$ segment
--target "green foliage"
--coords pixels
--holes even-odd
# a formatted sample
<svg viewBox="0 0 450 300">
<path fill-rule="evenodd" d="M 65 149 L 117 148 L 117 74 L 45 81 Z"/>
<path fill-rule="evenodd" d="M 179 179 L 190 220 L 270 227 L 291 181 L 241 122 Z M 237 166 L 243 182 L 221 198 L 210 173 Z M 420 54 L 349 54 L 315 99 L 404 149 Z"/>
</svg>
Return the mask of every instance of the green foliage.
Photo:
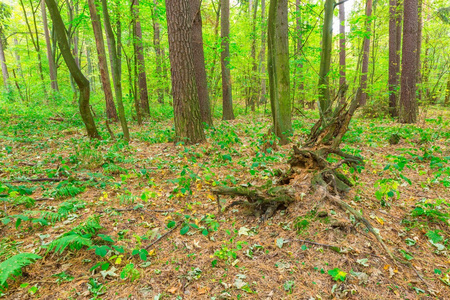
<svg viewBox="0 0 450 300">
<path fill-rule="evenodd" d="M 437 223 L 442 222 L 448 223 L 450 219 L 450 206 L 445 200 L 441 199 L 434 200 L 423 200 L 415 204 L 415 208 L 411 211 L 411 215 L 413 218 L 418 217 L 426 217 L 429 221 Z"/>
<path fill-rule="evenodd" d="M 343 271 L 338 268 L 334 268 L 336 269 L 329 270 L 328 273 L 332 278 L 333 280 L 338 281 L 345 281 L 347 273 Z"/>
<path fill-rule="evenodd" d="M 0 290 L 4 290 L 8 287 L 7 280 L 9 279 L 13 279 L 18 276 L 20 276 L 22 272 L 22 268 L 27 266 L 42 258 L 41 256 L 31 253 L 19 253 L 0 263 Z"/>
<path fill-rule="evenodd" d="M 136 269 L 133 263 L 130 263 L 126 265 L 120 274 L 120 278 L 123 279 L 128 279 L 132 282 L 138 279 L 141 275 L 139 271 L 139 270 Z"/>
</svg>

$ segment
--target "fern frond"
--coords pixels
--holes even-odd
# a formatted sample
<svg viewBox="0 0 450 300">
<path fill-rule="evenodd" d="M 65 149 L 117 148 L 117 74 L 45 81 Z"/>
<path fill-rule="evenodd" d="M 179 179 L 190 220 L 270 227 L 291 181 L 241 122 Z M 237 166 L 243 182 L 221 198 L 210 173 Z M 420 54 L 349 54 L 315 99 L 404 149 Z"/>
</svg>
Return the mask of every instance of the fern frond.
<svg viewBox="0 0 450 300">
<path fill-rule="evenodd" d="M 77 226 L 72 229 L 69 233 L 75 233 L 79 235 L 91 234 L 95 234 L 98 231 L 103 228 L 100 224 L 100 219 L 98 215 L 94 215 L 89 217 L 86 221 Z"/>
<path fill-rule="evenodd" d="M 52 251 L 61 253 L 62 254 L 67 247 L 71 250 L 80 250 L 83 246 L 90 247 L 93 245 L 92 241 L 90 238 L 81 236 L 81 235 L 74 233 L 64 236 L 62 236 L 52 241 L 48 246 L 47 253 Z"/>
<path fill-rule="evenodd" d="M 20 276 L 21 274 L 22 268 L 27 266 L 33 263 L 37 260 L 42 258 L 41 256 L 31 253 L 20 253 L 8 259 L 0 264 L 0 289 L 3 290 L 8 287 L 7 281 L 9 278 L 14 279 L 15 276 Z"/>
<path fill-rule="evenodd" d="M 56 198 L 62 198 L 73 197 L 83 192 L 84 190 L 84 188 L 82 187 L 78 187 L 74 185 L 66 185 L 64 186 L 58 186 L 54 193 L 53 193 Z"/>
<path fill-rule="evenodd" d="M 71 199 L 69 200 L 64 202 L 60 204 L 58 210 L 58 214 L 63 218 L 67 217 L 68 214 L 71 213 L 75 212 L 80 209 L 85 208 L 86 204 L 84 201 L 77 199 Z"/>
</svg>

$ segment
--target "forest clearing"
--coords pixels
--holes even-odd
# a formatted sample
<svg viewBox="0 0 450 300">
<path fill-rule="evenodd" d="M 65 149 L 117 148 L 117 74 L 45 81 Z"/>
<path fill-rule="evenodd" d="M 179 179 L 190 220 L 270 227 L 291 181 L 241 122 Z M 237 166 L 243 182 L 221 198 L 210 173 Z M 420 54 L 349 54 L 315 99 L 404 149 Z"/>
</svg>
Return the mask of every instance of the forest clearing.
<svg viewBox="0 0 450 300">
<path fill-rule="evenodd" d="M 444 0 L 127 0 L 6 0 L 0 2 L 0 63 L 2 71 L 0 90 L 0 298 L 5 299 L 395 299 L 450 299 L 450 55 L 450 8 Z"/>
</svg>

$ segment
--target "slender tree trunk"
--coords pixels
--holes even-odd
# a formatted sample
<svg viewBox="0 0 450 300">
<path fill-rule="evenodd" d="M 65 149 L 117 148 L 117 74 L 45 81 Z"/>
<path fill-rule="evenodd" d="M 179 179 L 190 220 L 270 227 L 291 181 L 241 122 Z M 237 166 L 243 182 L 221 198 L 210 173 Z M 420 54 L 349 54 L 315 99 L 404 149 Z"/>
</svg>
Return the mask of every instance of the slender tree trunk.
<svg viewBox="0 0 450 300">
<path fill-rule="evenodd" d="M 423 0 L 418 0 L 418 18 L 417 49 L 416 53 L 417 57 L 417 84 L 416 84 L 418 88 L 418 101 L 422 101 L 423 100 L 422 95 L 423 93 L 421 69 L 421 59 L 422 37 L 422 29 L 423 23 L 422 18 L 423 4 Z"/>
<path fill-rule="evenodd" d="M 269 9 L 268 28 L 268 67 L 270 91 L 270 98 L 272 113 L 274 133 L 280 138 L 280 144 L 288 144 L 288 137 L 292 132 L 291 115 L 290 86 L 289 73 L 288 14 L 288 5 L 287 0 L 271 0 Z"/>
<path fill-rule="evenodd" d="M 104 19 L 104 24 L 106 32 L 109 42 L 108 44 L 110 53 L 112 74 L 113 74 L 113 78 L 115 94 L 119 112 L 119 117 L 122 129 L 124 135 L 124 139 L 128 142 L 130 141 L 129 131 L 125 115 L 124 107 L 123 102 L 122 87 L 120 75 L 121 74 L 120 70 L 119 59 L 117 52 L 116 42 L 112 28 L 109 14 L 107 4 L 107 0 L 102 0 L 102 7 Z"/>
<path fill-rule="evenodd" d="M 190 6 L 192 17 L 192 50 L 195 55 L 193 55 L 193 59 L 196 82 L 200 108 L 201 117 L 203 122 L 209 125 L 213 125 L 211 114 L 210 103 L 208 92 L 207 79 L 205 67 L 205 62 L 203 44 L 201 9 L 200 11 L 201 4 L 201 0 L 190 0 Z"/>
<path fill-rule="evenodd" d="M 95 80 L 93 75 L 92 77 L 93 71 L 91 56 L 91 51 L 89 46 L 86 47 L 87 66 L 88 71 L 87 73 L 87 77 L 90 83 L 90 90 L 93 91 L 94 91 L 95 85 Z"/>
<path fill-rule="evenodd" d="M 95 38 L 98 57 L 100 74 L 102 83 L 103 90 L 105 98 L 106 108 L 106 114 L 108 119 L 112 120 L 117 121 L 117 113 L 113 98 L 111 86 L 110 77 L 108 69 L 107 60 L 104 42 L 100 18 L 97 11 L 96 4 L 93 0 L 88 0 L 88 3 L 90 12 L 91 20 Z"/>
<path fill-rule="evenodd" d="M 49 70 L 51 82 L 51 87 L 55 92 L 59 92 L 55 62 L 52 51 L 51 44 L 50 36 L 48 26 L 46 11 L 45 2 L 41 0 L 41 9 L 43 25 L 44 32 L 46 43 L 47 57 L 49 65 Z"/>
<path fill-rule="evenodd" d="M 402 15 L 400 11 L 401 5 L 399 4 L 399 0 L 390 0 L 390 10 L 389 33 L 389 112 L 392 117 L 398 117 L 398 104 L 400 68 L 400 55 L 401 35 Z"/>
<path fill-rule="evenodd" d="M 367 100 L 367 83 L 369 63 L 370 44 L 371 38 L 371 28 L 372 8 L 373 0 L 366 0 L 366 31 L 365 36 L 363 43 L 363 53 L 362 70 L 360 79 L 361 93 L 359 103 L 362 107 L 366 104 Z"/>
<path fill-rule="evenodd" d="M 164 102 L 164 93 L 162 75 L 162 68 L 163 60 L 162 62 L 161 43 L 160 39 L 161 31 L 159 21 L 159 17 L 158 0 L 154 0 L 153 19 L 153 32 L 154 30 L 153 40 L 156 57 L 156 64 L 157 86 L 156 91 L 157 93 L 158 103 L 163 104 Z"/>
<path fill-rule="evenodd" d="M 257 28 L 256 30 L 257 19 L 258 1 L 259 0 L 255 0 L 252 7 L 253 11 L 252 22 L 252 30 L 251 53 L 251 59 L 252 67 L 250 83 L 249 103 L 252 111 L 255 111 L 255 105 L 259 97 L 258 88 L 258 81 L 257 77 L 258 67 L 258 63 L 256 57 Z"/>
<path fill-rule="evenodd" d="M 169 53 L 171 65 L 173 100 L 176 141 L 190 144 L 204 141 L 205 137 L 201 120 L 198 95 L 195 75 L 193 54 L 192 49 L 192 15 L 189 0 L 166 0 L 166 8 L 169 42 Z"/>
<path fill-rule="evenodd" d="M 232 88 L 230 66 L 229 68 L 230 60 L 229 40 L 230 28 L 230 0 L 221 0 L 221 40 L 222 38 L 221 46 L 222 50 L 221 55 L 222 83 L 223 116 L 223 120 L 231 120 L 235 119 L 233 110 L 232 93 Z"/>
<path fill-rule="evenodd" d="M 340 75 L 339 88 L 339 94 L 341 103 L 346 103 L 346 93 L 347 89 L 346 76 L 346 50 L 345 23 L 346 19 L 345 12 L 345 3 L 339 4 L 339 15 L 340 27 L 339 25 L 340 32 L 339 45 L 340 49 L 339 58 L 339 64 L 340 66 L 339 71 Z"/>
<path fill-rule="evenodd" d="M 445 106 L 449 106 L 450 104 L 450 74 L 449 74 L 446 87 L 446 93 L 444 103 Z"/>
<path fill-rule="evenodd" d="M 261 29 L 262 27 L 261 34 L 261 42 L 260 59 L 260 63 L 261 85 L 261 94 L 259 102 L 262 103 L 266 103 L 266 96 L 267 92 L 266 83 L 266 72 L 265 68 L 266 54 L 266 32 L 265 27 L 266 29 L 265 22 L 266 18 L 265 17 L 265 0 L 261 0 Z"/>
<path fill-rule="evenodd" d="M 4 52 L 4 43 L 3 34 L 0 27 L 0 61 L 2 72 L 3 82 L 5 89 L 9 91 L 9 76 L 7 67 L 6 62 L 6 60 Z"/>
<path fill-rule="evenodd" d="M 298 62 L 296 66 L 296 73 L 297 71 L 296 81 L 298 81 L 299 101 L 302 108 L 304 107 L 304 91 L 303 68 L 303 64 L 302 60 L 303 56 L 302 50 L 303 44 L 302 23 L 303 23 L 302 19 L 301 0 L 296 0 L 296 14 L 297 48 L 297 58 Z"/>
<path fill-rule="evenodd" d="M 324 20 L 322 38 L 322 46 L 320 66 L 319 75 L 319 105 L 320 111 L 322 116 L 326 116 L 331 113 L 331 103 L 329 83 L 329 75 L 331 63 L 332 41 L 333 17 L 333 13 L 335 2 L 334 0 L 325 0 L 324 16 Z"/>
<path fill-rule="evenodd" d="M 416 94 L 417 72 L 417 64 L 418 26 L 418 0 L 404 0 L 403 33 L 402 59 L 401 88 L 399 118 L 400 123 L 415 123 L 417 119 L 417 103 Z"/>
<path fill-rule="evenodd" d="M 90 108 L 89 101 L 90 93 L 89 82 L 78 67 L 72 54 L 67 39 L 65 26 L 60 14 L 58 6 L 55 0 L 45 0 L 50 13 L 51 18 L 55 27 L 55 31 L 61 53 L 69 70 L 77 84 L 80 90 L 79 107 L 82 119 L 86 127 L 88 136 L 91 138 L 101 139 L 96 127 Z"/>
<path fill-rule="evenodd" d="M 144 49 L 143 45 L 142 32 L 140 20 L 139 5 L 139 0 L 132 0 L 132 5 L 131 7 L 133 15 L 133 29 L 134 37 L 133 41 L 134 43 L 135 57 L 138 81 L 138 87 L 140 103 L 141 112 L 145 115 L 150 115 L 150 114 L 147 83 L 147 79 L 145 67 Z"/>
</svg>

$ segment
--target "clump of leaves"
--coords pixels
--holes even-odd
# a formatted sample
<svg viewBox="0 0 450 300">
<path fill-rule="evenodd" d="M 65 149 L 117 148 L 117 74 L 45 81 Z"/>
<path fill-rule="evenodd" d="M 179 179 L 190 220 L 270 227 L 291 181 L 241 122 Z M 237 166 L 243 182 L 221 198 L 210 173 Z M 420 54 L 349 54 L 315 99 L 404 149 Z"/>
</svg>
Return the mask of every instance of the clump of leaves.
<svg viewBox="0 0 450 300">
<path fill-rule="evenodd" d="M 450 218 L 449 210 L 450 211 L 448 203 L 442 199 L 438 199 L 434 201 L 430 200 L 423 200 L 415 204 L 416 207 L 412 210 L 411 215 L 412 217 L 416 217 L 423 216 L 427 218 L 431 221 L 436 223 L 443 222 L 449 222 Z"/>
<path fill-rule="evenodd" d="M 338 268 L 334 268 L 336 269 L 329 270 L 328 273 L 332 278 L 333 280 L 338 281 L 345 281 L 347 273 L 343 271 Z"/>
<path fill-rule="evenodd" d="M 64 199 L 62 198 L 74 197 L 84 191 L 84 187 L 79 187 L 72 184 L 62 183 L 57 186 L 57 187 L 55 191 L 54 190 L 53 195 L 55 198 Z"/>
<path fill-rule="evenodd" d="M 41 256 L 31 253 L 20 253 L 6 260 L 0 264 L 0 290 L 4 290 L 8 287 L 7 280 L 9 279 L 13 279 L 18 276 L 22 275 L 22 268 L 23 268 L 33 263 L 37 260 L 42 258 Z"/>
<path fill-rule="evenodd" d="M 132 282 L 136 280 L 139 279 L 140 275 L 141 275 L 139 271 L 139 270 L 136 269 L 133 263 L 130 263 L 126 265 L 120 274 L 120 278 L 123 279 L 130 279 L 131 283 Z"/>
</svg>

